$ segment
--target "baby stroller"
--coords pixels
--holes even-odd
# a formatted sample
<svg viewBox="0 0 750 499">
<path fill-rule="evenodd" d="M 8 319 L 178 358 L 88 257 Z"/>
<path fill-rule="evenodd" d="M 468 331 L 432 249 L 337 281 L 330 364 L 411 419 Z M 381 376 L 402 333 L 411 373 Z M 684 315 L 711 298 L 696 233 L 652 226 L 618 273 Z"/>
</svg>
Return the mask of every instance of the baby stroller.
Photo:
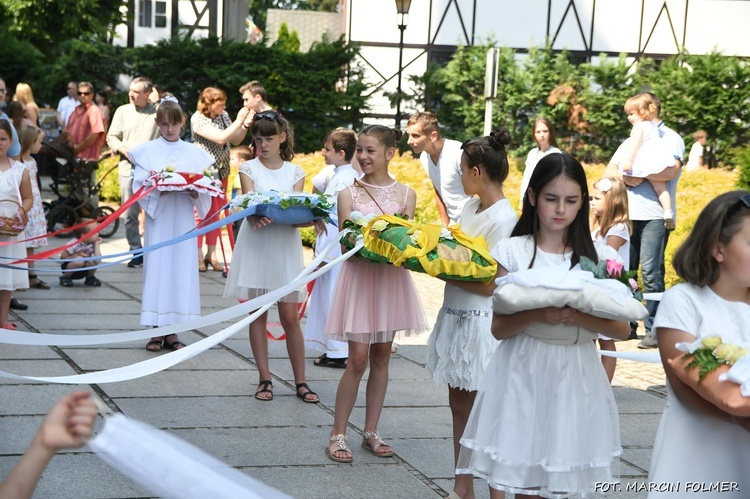
<svg viewBox="0 0 750 499">
<path fill-rule="evenodd" d="M 56 158 L 55 166 L 51 172 L 52 182 L 49 187 L 59 198 L 49 203 L 44 203 L 48 232 L 52 232 L 74 226 L 79 223 L 81 218 L 90 218 L 101 221 L 111 215 L 115 210 L 108 206 L 98 206 L 98 197 L 101 181 L 94 183 L 93 178 L 94 171 L 98 168 L 98 163 L 94 161 L 87 161 L 76 157 L 70 147 L 65 132 L 51 143 L 45 142 L 40 153 L 52 155 Z M 114 235 L 120 226 L 117 217 L 113 222 L 102 230 L 99 234 L 102 238 L 108 238 Z M 56 237 L 70 237 L 71 231 L 62 231 Z M 101 179 L 105 177 L 118 166 L 114 165 Z"/>
</svg>

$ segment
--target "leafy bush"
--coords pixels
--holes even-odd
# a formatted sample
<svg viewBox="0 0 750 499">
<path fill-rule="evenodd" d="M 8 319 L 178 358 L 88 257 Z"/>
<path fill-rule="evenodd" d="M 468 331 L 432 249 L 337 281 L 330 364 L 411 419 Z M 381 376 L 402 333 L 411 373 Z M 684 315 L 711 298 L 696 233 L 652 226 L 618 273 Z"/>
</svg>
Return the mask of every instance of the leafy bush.
<svg viewBox="0 0 750 499">
<path fill-rule="evenodd" d="M 602 57 L 596 62 L 576 65 L 566 52 L 553 52 L 550 47 L 531 47 L 527 55 L 519 55 L 505 46 L 499 50 L 498 96 L 493 102 L 493 124 L 506 126 L 511 133 L 519 157 L 534 146 L 530 125 L 535 116 L 544 115 L 551 120 L 557 132 L 561 148 L 588 162 L 606 162 L 631 129 L 623 110 L 626 99 L 643 91 L 652 91 L 661 99 L 663 106 L 661 117 L 684 138 L 701 128 L 708 132 L 719 155 L 729 147 L 746 144 L 750 139 L 750 106 L 750 63 L 741 58 L 727 57 L 715 52 L 705 55 L 680 54 L 656 63 L 648 58 L 631 64 L 623 54 L 615 62 Z M 485 44 L 459 47 L 448 64 L 441 68 L 430 68 L 423 78 L 416 79 L 421 96 L 410 95 L 404 104 L 412 111 L 429 109 L 437 113 L 446 136 L 462 140 L 481 134 L 484 112 L 484 82 L 486 52 L 495 43 L 490 39 Z"/>
<path fill-rule="evenodd" d="M 116 166 L 120 160 L 120 155 L 114 155 L 100 161 L 97 171 L 97 181 L 100 181 L 99 199 L 101 200 L 119 203 L 121 199 L 121 194 L 120 190 L 119 177 Z"/>
<path fill-rule="evenodd" d="M 286 50 L 283 44 L 271 47 L 238 43 L 211 38 L 196 40 L 184 38 L 172 38 L 152 45 L 134 48 L 127 51 L 128 75 L 149 75 L 177 97 L 189 113 L 194 112 L 201 90 L 209 85 L 224 89 L 228 96 L 227 107 L 231 115 L 242 106 L 241 96 L 238 90 L 243 84 L 252 79 L 261 81 L 267 91 L 270 104 L 284 114 L 294 128 L 295 150 L 305 152 L 317 150 L 322 139 L 328 131 L 339 126 L 359 127 L 362 121 L 361 114 L 366 109 L 365 84 L 361 68 L 354 65 L 353 60 L 357 50 L 356 46 L 348 45 L 342 39 L 317 43 L 306 53 Z M 195 61 L 208 61 L 204 64 L 195 64 Z"/>
</svg>

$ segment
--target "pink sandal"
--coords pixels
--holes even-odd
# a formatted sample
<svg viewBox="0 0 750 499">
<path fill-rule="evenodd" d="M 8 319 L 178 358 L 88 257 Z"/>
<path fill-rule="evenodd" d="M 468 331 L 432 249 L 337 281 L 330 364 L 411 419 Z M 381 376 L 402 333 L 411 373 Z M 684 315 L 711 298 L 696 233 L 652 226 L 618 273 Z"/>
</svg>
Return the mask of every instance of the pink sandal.
<svg viewBox="0 0 750 499">
<path fill-rule="evenodd" d="M 14 331 L 17 329 L 17 325 L 12 323 L 8 323 L 6 324 L 1 326 L 2 329 L 5 329 Z"/>
</svg>

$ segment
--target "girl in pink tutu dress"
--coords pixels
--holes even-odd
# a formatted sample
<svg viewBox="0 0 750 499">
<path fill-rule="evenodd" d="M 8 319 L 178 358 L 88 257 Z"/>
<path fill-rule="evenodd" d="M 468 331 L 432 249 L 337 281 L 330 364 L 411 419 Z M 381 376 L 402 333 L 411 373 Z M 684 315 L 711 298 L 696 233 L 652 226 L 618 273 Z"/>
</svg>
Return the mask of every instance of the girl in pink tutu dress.
<svg viewBox="0 0 750 499">
<path fill-rule="evenodd" d="M 343 264 L 333 293 L 332 306 L 325 330 L 327 336 L 340 341 L 348 341 L 349 355 L 347 366 L 337 389 L 333 430 L 324 452 L 332 461 L 348 463 L 352 461 L 352 453 L 347 443 L 346 431 L 348 420 L 357 397 L 359 383 L 370 361 L 370 372 L 366 390 L 366 410 L 362 447 L 378 457 L 391 457 L 393 452 L 376 431 L 388 384 L 388 371 L 392 342 L 397 331 L 412 332 L 426 330 L 427 326 L 422 307 L 411 277 L 406 269 L 390 265 L 370 263 L 352 257 Z M 338 194 L 338 221 L 347 220 L 353 211 L 376 215 L 401 213 L 413 218 L 416 205 L 416 194 L 412 189 L 393 180 L 388 173 L 388 163 L 396 153 L 396 144 L 401 137 L 401 132 L 381 125 L 372 125 L 364 128 L 359 137 L 356 155 L 363 172 L 363 178 Z"/>
</svg>

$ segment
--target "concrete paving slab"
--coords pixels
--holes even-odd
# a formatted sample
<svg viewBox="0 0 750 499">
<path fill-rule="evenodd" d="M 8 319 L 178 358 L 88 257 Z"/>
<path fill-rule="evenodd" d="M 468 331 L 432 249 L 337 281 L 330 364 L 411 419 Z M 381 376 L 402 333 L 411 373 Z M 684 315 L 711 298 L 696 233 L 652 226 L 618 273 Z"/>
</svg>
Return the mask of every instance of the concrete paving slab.
<svg viewBox="0 0 750 499">
<path fill-rule="evenodd" d="M 254 387 L 250 392 L 245 371 L 196 371 L 166 370 L 152 375 L 127 381 L 106 384 L 106 392 L 112 397 L 178 397 L 201 396 L 227 396 L 231 395 L 242 396 L 254 393 Z"/>
<path fill-rule="evenodd" d="M 140 314 L 133 313 L 129 314 L 117 314 L 99 315 L 80 313 L 73 313 L 66 315 L 36 315 L 32 318 L 25 319 L 36 330 L 41 332 L 60 331 L 83 331 L 90 330 L 97 331 L 102 329 L 111 327 L 111 324 L 115 324 L 127 330 L 137 330 L 141 328 L 139 324 Z M 71 304 L 70 307 L 76 307 L 81 304 Z"/>
<path fill-rule="evenodd" d="M 623 447 L 646 446 L 651 446 L 654 441 L 658 424 L 661 418 L 661 414 L 620 414 L 620 424 L 621 442 Z"/>
<path fill-rule="evenodd" d="M 20 317 L 28 317 L 54 315 L 59 317 L 69 319 L 69 316 L 81 314 L 78 310 L 80 304 L 77 300 L 59 299 L 51 296 L 49 299 L 43 301 L 31 300 L 26 300 L 24 296 L 22 301 L 30 306 L 29 310 L 25 311 L 19 311 Z M 140 304 L 129 300 L 117 299 L 100 299 L 95 299 L 87 300 L 86 305 L 87 309 L 96 310 L 97 315 L 124 314 L 140 314 Z M 33 312 L 28 311 L 34 308 Z"/>
<path fill-rule="evenodd" d="M 453 457 L 452 439 L 426 439 L 409 439 L 391 440 L 394 451 L 401 458 L 430 479 L 452 479 L 455 471 Z"/>
<path fill-rule="evenodd" d="M 251 468 L 247 470 L 248 474 L 279 490 L 295 497 L 318 498 L 335 498 L 368 499 L 376 497 L 394 499 L 429 499 L 442 497 L 439 493 L 418 479 L 406 467 L 394 465 L 340 465 L 292 467 L 273 467 Z"/>
<path fill-rule="evenodd" d="M 154 358 L 154 354 L 142 348 L 121 349 L 113 350 L 100 348 L 96 349 L 90 348 L 65 348 L 64 352 L 79 366 L 86 371 L 95 371 L 115 368 Z M 172 367 L 172 371 L 189 370 L 201 371 L 206 370 L 242 370 L 250 367 L 248 363 L 227 350 L 218 347 L 214 347 L 196 357 L 191 358 Z"/>
<path fill-rule="evenodd" d="M 44 415 L 52 408 L 57 400 L 75 390 L 90 390 L 90 386 L 84 385 L 28 384 L 17 384 L 0 386 L 0 416 L 11 415 Z"/>
<path fill-rule="evenodd" d="M 55 359 L 59 358 L 59 354 L 49 347 L 45 346 L 6 345 L 2 345 L 0 349 L 0 360 L 21 359 Z"/>
<path fill-rule="evenodd" d="M 329 427 L 334 420 L 331 415 L 312 404 L 304 404 L 297 399 L 279 397 L 270 402 L 259 401 L 249 396 L 218 397 L 212 396 L 206 397 L 144 398 L 114 398 L 115 405 L 127 416 L 142 421 L 159 428 L 255 428 L 278 427 Z M 263 439 L 260 441 L 269 443 L 273 440 Z"/>
<path fill-rule="evenodd" d="M 43 475 L 34 494 L 34 498 L 47 499 L 75 498 L 80 499 L 117 498 L 139 499 L 153 497 L 153 495 L 99 459 L 92 453 L 79 453 L 55 455 Z M 10 457 L 0 457 L 0 476 L 6 476 L 18 458 Z"/>
<path fill-rule="evenodd" d="M 665 399 L 655 394 L 632 388 L 624 387 L 614 387 L 613 390 L 618 407 L 619 414 L 660 414 L 664 411 Z"/>
<path fill-rule="evenodd" d="M 68 363 L 60 359 L 48 359 L 39 360 L 6 360 L 0 361 L 0 370 L 13 374 L 21 376 L 45 377 L 58 376 L 68 376 L 78 374 Z M 0 385 L 27 384 L 36 384 L 39 382 L 33 381 L 20 380 L 3 377 L 0 377 Z"/>
<path fill-rule="evenodd" d="M 46 415 L 31 415 L 29 416 L 0 416 L 0 445 L 0 455 L 17 454 L 22 454 L 27 448 L 33 437 L 36 433 L 45 416 Z M 94 427 L 94 432 L 99 432 L 103 427 L 104 423 L 102 419 L 98 417 Z M 62 450 L 60 453 L 80 453 L 80 450 Z M 5 477 L 0 471 L 0 477 Z"/>
<path fill-rule="evenodd" d="M 425 408 L 413 407 L 389 407 L 384 409 L 378 429 L 384 439 L 395 438 L 434 439 L 452 438 L 452 420 L 450 409 L 446 407 L 429 407 Z M 364 407 L 355 407 L 350 418 L 350 422 L 360 429 L 364 428 L 364 418 L 365 412 Z M 429 422 L 429 424 L 414 424 L 418 422 Z"/>
<path fill-rule="evenodd" d="M 649 447 L 647 448 L 624 448 L 622 460 L 631 465 L 639 469 L 643 470 L 647 473 L 653 448 Z"/>
</svg>

